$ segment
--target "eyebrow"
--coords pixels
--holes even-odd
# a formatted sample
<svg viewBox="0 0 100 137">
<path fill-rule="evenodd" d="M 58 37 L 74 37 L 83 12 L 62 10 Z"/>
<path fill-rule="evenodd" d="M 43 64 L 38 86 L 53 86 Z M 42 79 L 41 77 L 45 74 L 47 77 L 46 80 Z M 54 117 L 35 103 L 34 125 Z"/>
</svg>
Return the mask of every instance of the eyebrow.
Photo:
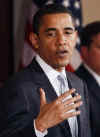
<svg viewBox="0 0 100 137">
<path fill-rule="evenodd" d="M 54 31 L 56 31 L 56 28 L 47 28 L 45 32 Z M 76 29 L 71 27 L 67 27 L 63 29 L 66 30 L 70 30 L 74 31 Z"/>
<path fill-rule="evenodd" d="M 56 31 L 56 28 L 48 28 L 44 31 L 47 32 L 52 31 Z"/>
<path fill-rule="evenodd" d="M 71 27 L 67 27 L 63 29 L 66 30 L 70 30 L 74 31 L 76 29 Z"/>
</svg>

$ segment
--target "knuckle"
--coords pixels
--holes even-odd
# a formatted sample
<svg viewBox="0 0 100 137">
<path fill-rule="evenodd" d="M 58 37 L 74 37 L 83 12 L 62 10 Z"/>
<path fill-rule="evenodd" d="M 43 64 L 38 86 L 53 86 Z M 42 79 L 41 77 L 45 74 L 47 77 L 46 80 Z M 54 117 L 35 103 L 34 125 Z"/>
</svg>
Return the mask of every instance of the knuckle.
<svg viewBox="0 0 100 137">
<path fill-rule="evenodd" d="M 64 118 L 62 114 L 59 115 L 59 120 L 62 121 L 64 120 Z"/>
<path fill-rule="evenodd" d="M 57 105 L 56 108 L 56 109 L 60 114 L 62 107 L 61 105 Z"/>
<path fill-rule="evenodd" d="M 77 100 L 77 96 L 75 96 L 74 99 L 75 102 Z"/>
<path fill-rule="evenodd" d="M 54 103 L 56 111 L 58 111 L 58 113 L 61 109 L 61 104 L 57 99 Z"/>
<path fill-rule="evenodd" d="M 82 96 L 78 95 L 76 96 L 76 100 L 78 100 L 82 98 L 80 97 Z"/>
<path fill-rule="evenodd" d="M 76 115 L 76 111 L 72 112 L 72 115 L 75 116 Z"/>
<path fill-rule="evenodd" d="M 73 104 L 73 108 L 76 108 L 77 106 L 77 104 Z"/>
<path fill-rule="evenodd" d="M 60 104 L 59 100 L 56 100 L 54 103 L 55 106 L 59 106 L 59 102 Z"/>
<path fill-rule="evenodd" d="M 76 95 L 74 98 L 74 101 L 77 101 L 78 99 L 78 97 Z"/>
<path fill-rule="evenodd" d="M 80 106 L 80 103 L 79 102 L 74 104 L 74 108 L 76 108 Z"/>
</svg>

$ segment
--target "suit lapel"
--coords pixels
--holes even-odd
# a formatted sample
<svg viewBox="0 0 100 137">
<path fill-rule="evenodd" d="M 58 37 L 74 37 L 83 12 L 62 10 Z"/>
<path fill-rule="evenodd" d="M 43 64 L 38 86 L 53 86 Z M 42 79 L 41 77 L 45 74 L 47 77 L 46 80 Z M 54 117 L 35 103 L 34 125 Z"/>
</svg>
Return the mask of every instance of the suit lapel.
<svg viewBox="0 0 100 137">
<path fill-rule="evenodd" d="M 71 75 L 69 74 L 69 72 L 66 72 L 66 75 L 67 75 L 67 80 L 68 80 L 69 89 L 74 88 L 77 90 L 78 93 L 81 94 L 79 93 L 79 90 L 77 90 L 79 87 L 78 86 L 79 84 L 76 83 L 76 80 L 74 80 L 74 77 L 71 77 Z M 81 137 L 81 125 L 80 126 L 81 116 L 80 115 L 79 116 L 77 116 L 77 122 L 78 122 L 78 136 Z M 72 96 L 75 96 L 75 94 L 72 94 Z M 82 108 L 79 109 L 82 111 Z M 76 110 L 78 110 L 78 108 Z M 77 87 L 76 86 L 77 86 Z"/>
<path fill-rule="evenodd" d="M 94 97 L 95 95 L 97 99 L 98 97 L 100 101 L 100 87 L 94 78 L 84 67 L 83 65 L 84 72 L 84 76 L 87 84 L 87 87 L 89 87 L 89 91 L 91 91 Z M 91 85 L 91 86 L 90 87 L 90 85 Z"/>
<path fill-rule="evenodd" d="M 33 71 L 35 72 L 35 77 L 34 75 L 35 80 L 35 84 L 39 87 L 37 88 L 43 88 L 45 92 L 46 96 L 48 102 L 50 102 L 56 99 L 57 98 L 56 91 L 55 93 L 54 89 L 49 81 L 49 80 L 45 74 L 40 66 L 35 60 L 36 59 L 34 59 L 30 67 L 32 70 Z"/>
<path fill-rule="evenodd" d="M 77 71 L 76 72 L 77 75 L 79 75 L 79 77 L 85 80 L 88 88 L 89 90 L 90 92 L 91 90 L 91 94 L 100 100 L 100 94 L 99 90 L 100 92 L 100 87 L 94 78 L 90 73 L 84 66 L 85 65 L 81 65 Z"/>
</svg>

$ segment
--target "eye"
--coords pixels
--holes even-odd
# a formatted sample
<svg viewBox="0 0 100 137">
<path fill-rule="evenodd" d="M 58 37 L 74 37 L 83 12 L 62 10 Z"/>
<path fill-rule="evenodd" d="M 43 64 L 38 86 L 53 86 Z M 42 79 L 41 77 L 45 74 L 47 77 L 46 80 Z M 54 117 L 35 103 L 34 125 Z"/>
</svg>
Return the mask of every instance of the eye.
<svg viewBox="0 0 100 137">
<path fill-rule="evenodd" d="M 64 32 L 66 33 L 64 34 L 68 35 L 72 35 L 74 31 L 72 30 L 68 30 Z"/>
<path fill-rule="evenodd" d="M 48 32 L 46 35 L 49 37 L 55 37 L 56 36 L 56 32 Z"/>
</svg>

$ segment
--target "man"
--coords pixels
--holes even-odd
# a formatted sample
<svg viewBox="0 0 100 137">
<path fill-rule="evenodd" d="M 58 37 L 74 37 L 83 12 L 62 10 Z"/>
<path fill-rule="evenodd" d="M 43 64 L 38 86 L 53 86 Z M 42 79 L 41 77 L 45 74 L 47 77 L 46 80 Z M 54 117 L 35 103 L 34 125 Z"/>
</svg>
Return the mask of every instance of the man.
<svg viewBox="0 0 100 137">
<path fill-rule="evenodd" d="M 89 24 L 84 27 L 81 34 L 81 54 L 83 59 L 83 63 L 78 69 L 76 72 L 77 75 L 84 80 L 87 84 L 88 89 L 89 93 L 90 103 L 90 118 L 91 122 L 92 132 L 93 137 L 99 137 L 100 135 L 100 123 L 99 119 L 100 115 L 100 108 L 99 110 L 100 104 L 100 21 L 96 21 Z"/>
<path fill-rule="evenodd" d="M 33 32 L 30 36 L 31 41 L 37 53 L 36 57 L 29 66 L 10 80 L 5 86 L 2 90 L 2 96 L 0 105 L 2 110 L 1 117 L 2 126 L 0 130 L 0 136 L 5 137 L 5 136 L 16 137 L 50 137 L 90 137 L 89 114 L 88 101 L 88 97 L 86 88 L 83 82 L 73 74 L 69 72 L 65 72 L 65 66 L 68 64 L 75 46 L 77 38 L 77 33 L 75 29 L 75 25 L 74 20 L 71 14 L 65 6 L 57 4 L 52 4 L 44 7 L 37 12 L 34 17 L 33 24 Z M 64 91 L 66 93 L 60 93 Z"/>
</svg>

